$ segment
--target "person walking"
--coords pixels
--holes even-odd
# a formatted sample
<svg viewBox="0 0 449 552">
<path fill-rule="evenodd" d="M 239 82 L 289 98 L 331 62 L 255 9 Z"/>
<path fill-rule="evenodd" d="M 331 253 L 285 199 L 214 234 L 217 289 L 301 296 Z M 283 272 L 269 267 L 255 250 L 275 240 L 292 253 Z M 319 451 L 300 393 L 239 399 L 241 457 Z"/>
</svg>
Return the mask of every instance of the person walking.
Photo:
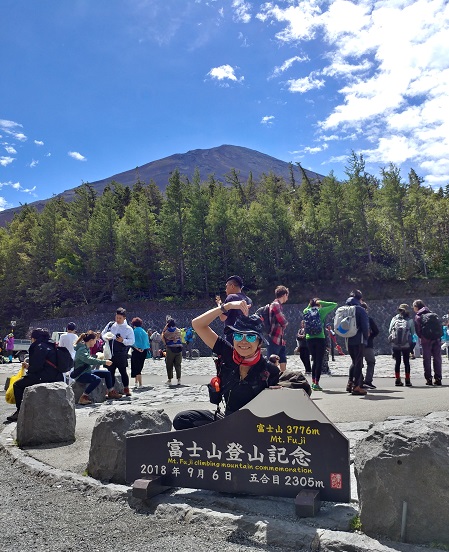
<svg viewBox="0 0 449 552">
<path fill-rule="evenodd" d="M 320 380 L 324 356 L 326 348 L 326 338 L 324 332 L 324 325 L 326 317 L 329 313 L 337 307 L 337 303 L 333 302 L 324 301 L 318 298 L 314 298 L 309 301 L 308 305 L 304 310 L 304 317 L 307 345 L 312 357 L 312 390 L 321 391 Z"/>
<path fill-rule="evenodd" d="M 181 335 L 179 328 L 177 328 L 174 320 L 169 318 L 162 332 L 162 340 L 166 347 L 166 354 L 165 359 L 167 374 L 167 384 L 170 386 L 173 378 L 173 368 L 175 369 L 177 380 L 177 385 L 181 385 L 182 348 Z"/>
<path fill-rule="evenodd" d="M 6 341 L 6 353 L 9 359 L 9 363 L 13 363 L 14 345 L 14 335 L 15 334 L 11 333 L 6 337 L 5 343 Z"/>
<path fill-rule="evenodd" d="M 134 344 L 132 345 L 131 364 L 131 378 L 135 378 L 135 384 L 134 388 L 142 387 L 142 372 L 145 360 L 147 357 L 147 352 L 150 347 L 148 336 L 147 332 L 142 327 L 143 322 L 141 318 L 136 317 L 132 319 L 131 324 L 134 334 Z"/>
<path fill-rule="evenodd" d="M 287 359 L 286 354 L 286 343 L 284 335 L 288 323 L 283 311 L 283 305 L 287 302 L 289 295 L 289 291 L 287 287 L 281 285 L 276 287 L 275 292 L 275 300 L 270 304 L 269 311 L 270 331 L 268 339 L 267 354 L 268 359 L 273 354 L 280 356 L 280 371 L 283 372 L 286 370 Z"/>
<path fill-rule="evenodd" d="M 413 307 L 415 314 L 415 326 L 416 332 L 421 341 L 424 372 L 426 381 L 426 385 L 430 385 L 442 386 L 442 366 L 441 343 L 442 326 L 436 314 L 430 311 L 423 301 L 419 299 L 413 302 Z M 434 379 L 432 382 L 432 359 L 433 358 Z"/>
<path fill-rule="evenodd" d="M 369 335 L 366 346 L 364 348 L 364 359 L 366 363 L 366 369 L 364 381 L 363 386 L 369 389 L 376 389 L 376 387 L 373 383 L 373 379 L 376 360 L 374 352 L 374 338 L 379 334 L 379 330 L 373 318 L 369 316 L 368 310 L 368 305 L 362 301 L 361 306 L 365 309 L 368 314 L 369 326 Z"/>
<path fill-rule="evenodd" d="M 366 395 L 367 391 L 363 387 L 363 368 L 364 348 L 367 343 L 369 335 L 369 318 L 365 309 L 361 306 L 362 294 L 361 290 L 352 290 L 345 304 L 350 307 L 355 307 L 355 321 L 357 332 L 352 336 L 347 338 L 347 347 L 352 361 L 351 368 L 349 372 L 349 378 L 346 390 L 354 395 Z M 334 323 L 334 329 L 336 328 Z"/>
<path fill-rule="evenodd" d="M 299 353 L 300 358 L 304 366 L 306 374 L 311 374 L 312 372 L 311 364 L 310 359 L 310 352 L 307 344 L 305 328 L 305 323 L 302 319 L 299 330 L 298 330 L 296 339 L 297 343 L 297 349 Z"/>
<path fill-rule="evenodd" d="M 414 322 L 410 315 L 410 306 L 404 303 L 398 306 L 397 313 L 392 319 L 389 326 L 389 340 L 391 344 L 393 357 L 395 360 L 395 386 L 404 386 L 400 375 L 401 357 L 404 363 L 405 377 L 405 386 L 412 387 L 410 375 L 410 353 L 413 347 L 413 336 L 415 332 Z"/>
</svg>

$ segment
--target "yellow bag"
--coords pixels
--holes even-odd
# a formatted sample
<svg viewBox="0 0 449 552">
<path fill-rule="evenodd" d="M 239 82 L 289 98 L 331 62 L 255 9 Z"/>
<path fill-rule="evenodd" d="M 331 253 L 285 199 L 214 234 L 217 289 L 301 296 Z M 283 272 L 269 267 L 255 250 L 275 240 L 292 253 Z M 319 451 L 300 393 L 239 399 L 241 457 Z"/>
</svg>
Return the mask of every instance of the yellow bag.
<svg viewBox="0 0 449 552">
<path fill-rule="evenodd" d="M 25 374 L 25 368 L 22 366 L 18 373 L 15 375 L 11 376 L 8 388 L 5 394 L 5 399 L 7 403 L 11 404 L 15 404 L 15 399 L 13 387 L 14 382 L 22 378 Z"/>
</svg>

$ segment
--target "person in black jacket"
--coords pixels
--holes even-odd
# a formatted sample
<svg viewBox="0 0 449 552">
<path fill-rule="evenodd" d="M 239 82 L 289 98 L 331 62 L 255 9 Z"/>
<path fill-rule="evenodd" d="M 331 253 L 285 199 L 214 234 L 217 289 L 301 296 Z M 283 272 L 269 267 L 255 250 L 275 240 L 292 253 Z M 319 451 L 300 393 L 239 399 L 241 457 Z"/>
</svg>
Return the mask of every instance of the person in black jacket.
<svg viewBox="0 0 449 552">
<path fill-rule="evenodd" d="M 23 377 L 15 382 L 13 387 L 17 410 L 10 416 L 6 419 L 11 422 L 17 421 L 20 408 L 23 399 L 23 395 L 26 387 L 42 383 L 48 383 L 60 381 L 64 381 L 63 375 L 53 366 L 49 363 L 55 364 L 57 363 L 55 343 L 51 342 L 49 332 L 40 328 L 32 330 L 31 337 L 31 345 L 29 349 L 29 359 L 27 367 L 27 374 Z"/>
<path fill-rule="evenodd" d="M 353 290 L 346 302 L 346 305 L 355 306 L 356 321 L 357 327 L 357 334 L 347 339 L 347 347 L 352 360 L 352 364 L 349 373 L 349 379 L 346 390 L 354 395 L 367 395 L 366 390 L 362 387 L 363 383 L 363 376 L 362 372 L 364 353 L 364 348 L 367 343 L 369 335 L 369 319 L 366 310 L 361 306 L 362 294 L 361 290 Z"/>
<path fill-rule="evenodd" d="M 263 323 L 258 315 L 248 316 L 248 305 L 244 300 L 225 303 L 222 307 L 226 310 L 240 310 L 242 314 L 236 319 L 234 325 L 230 328 L 233 333 L 233 341 L 232 345 L 225 339 L 217 335 L 209 326 L 222 312 L 221 306 L 206 312 L 193 320 L 192 325 L 196 333 L 203 341 L 220 359 L 219 385 L 221 394 L 226 405 L 225 416 L 229 415 L 243 407 L 265 389 L 277 387 L 280 373 L 278 368 L 261 355 L 261 347 L 264 340 L 263 335 Z M 173 421 L 173 427 L 177 430 L 188 429 L 208 424 L 215 421 L 216 417 L 213 412 L 205 410 L 191 410 L 182 412 L 176 415 Z"/>
<path fill-rule="evenodd" d="M 369 389 L 376 389 L 376 387 L 373 383 L 373 379 L 375 364 L 376 362 L 373 345 L 374 338 L 379 334 L 379 330 L 375 322 L 372 317 L 371 318 L 368 313 L 369 325 L 369 336 L 366 344 L 364 348 L 364 357 L 366 364 L 366 371 L 364 381 L 364 387 L 367 387 Z M 366 303 L 362 301 L 361 306 L 368 312 L 368 307 Z"/>
</svg>

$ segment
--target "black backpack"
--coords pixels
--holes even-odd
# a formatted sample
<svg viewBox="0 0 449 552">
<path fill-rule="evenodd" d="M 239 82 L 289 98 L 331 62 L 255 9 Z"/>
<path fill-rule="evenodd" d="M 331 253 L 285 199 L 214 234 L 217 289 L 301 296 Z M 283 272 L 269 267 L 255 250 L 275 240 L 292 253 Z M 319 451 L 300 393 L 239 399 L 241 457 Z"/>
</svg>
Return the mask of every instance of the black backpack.
<svg viewBox="0 0 449 552">
<path fill-rule="evenodd" d="M 441 338 L 442 334 L 442 325 L 440 320 L 436 313 L 429 312 L 427 313 L 423 313 L 420 318 L 421 320 L 421 332 L 423 337 L 429 340 L 436 340 Z"/>
<path fill-rule="evenodd" d="M 264 306 L 257 309 L 255 314 L 259 316 L 261 319 L 263 324 L 264 330 L 265 333 L 269 335 L 271 332 L 271 324 L 269 312 L 270 310 L 270 304 L 268 304 Z"/>
<path fill-rule="evenodd" d="M 49 364 L 59 372 L 64 373 L 69 372 L 73 367 L 74 363 L 71 355 L 68 349 L 65 347 L 56 346 L 56 365 L 47 359 L 45 361 Z"/>
</svg>

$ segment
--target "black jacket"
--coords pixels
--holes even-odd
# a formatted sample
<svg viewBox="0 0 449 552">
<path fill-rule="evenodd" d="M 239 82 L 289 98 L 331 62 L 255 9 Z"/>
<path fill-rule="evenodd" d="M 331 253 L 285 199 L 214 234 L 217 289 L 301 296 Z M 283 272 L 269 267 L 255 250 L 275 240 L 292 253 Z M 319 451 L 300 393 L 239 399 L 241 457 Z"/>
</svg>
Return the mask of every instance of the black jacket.
<svg viewBox="0 0 449 552">
<path fill-rule="evenodd" d="M 34 341 L 29 348 L 29 362 L 28 373 L 31 375 L 38 376 L 43 383 L 48 382 L 63 381 L 63 374 L 45 361 L 48 360 L 54 364 L 57 362 L 56 353 L 56 347 L 53 342 L 45 341 Z"/>
</svg>

